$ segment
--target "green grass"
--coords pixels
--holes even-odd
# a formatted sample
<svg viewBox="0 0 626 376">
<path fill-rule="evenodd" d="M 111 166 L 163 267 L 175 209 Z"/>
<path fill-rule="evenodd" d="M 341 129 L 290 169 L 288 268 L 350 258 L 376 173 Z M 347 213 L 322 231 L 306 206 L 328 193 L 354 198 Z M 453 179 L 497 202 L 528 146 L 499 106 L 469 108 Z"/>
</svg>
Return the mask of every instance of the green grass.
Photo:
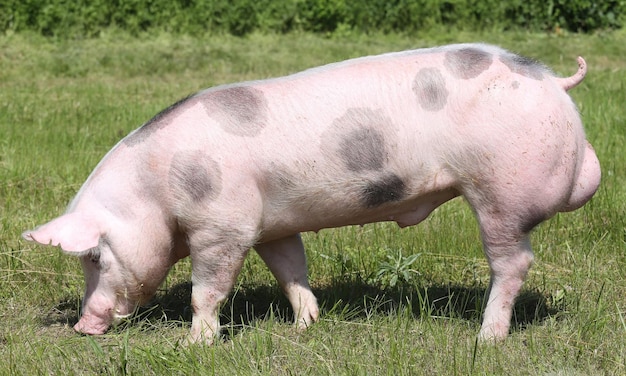
<svg viewBox="0 0 626 376">
<path fill-rule="evenodd" d="M 400 36 L 346 36 L 327 38 L 306 34 L 279 36 L 252 35 L 243 39 L 228 36 L 178 37 L 167 34 L 131 38 L 113 31 L 97 39 L 56 41 L 20 34 L 0 36 L 0 342 L 0 374 L 233 374 L 388 375 L 528 374 L 569 375 L 626 374 L 626 152 L 626 32 L 579 35 L 449 33 L 412 38 Z M 321 321 L 301 334 L 290 325 L 291 309 L 257 255 L 250 253 L 231 298 L 223 308 L 224 340 L 213 346 L 182 347 L 179 342 L 190 329 L 190 267 L 188 259 L 176 264 L 155 300 L 130 320 L 101 337 L 78 336 L 70 329 L 77 319 L 84 284 L 78 261 L 51 248 L 37 247 L 20 240 L 20 232 L 59 215 L 101 157 L 122 137 L 174 101 L 200 89 L 222 83 L 276 76 L 355 56 L 462 41 L 487 41 L 541 60 L 563 76 L 576 72 L 575 56 L 584 55 L 590 68 L 584 83 L 571 92 L 580 109 L 590 141 L 595 147 L 603 168 L 603 184 L 593 200 L 579 211 L 559 215 L 543 224 L 531 235 L 537 259 L 516 307 L 512 333 L 506 341 L 495 346 L 475 345 L 488 274 L 473 214 L 460 198 L 444 206 L 418 226 L 401 230 L 391 223 L 327 230 L 304 236 L 310 267 L 311 282 L 322 307 Z M 383 264 L 399 254 L 401 263 L 414 254 L 420 254 L 408 268 L 415 271 L 391 286 L 394 269 Z"/>
</svg>

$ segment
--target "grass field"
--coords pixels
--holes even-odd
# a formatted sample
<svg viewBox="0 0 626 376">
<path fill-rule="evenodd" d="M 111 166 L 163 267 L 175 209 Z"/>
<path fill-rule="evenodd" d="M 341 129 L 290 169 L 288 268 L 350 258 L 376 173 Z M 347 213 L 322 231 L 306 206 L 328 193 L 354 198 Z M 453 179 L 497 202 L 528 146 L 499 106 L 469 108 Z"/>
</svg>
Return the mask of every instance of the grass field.
<svg viewBox="0 0 626 376">
<path fill-rule="evenodd" d="M 626 375 L 626 32 L 579 35 L 448 33 L 418 37 L 350 35 L 328 38 L 304 34 L 281 36 L 252 35 L 242 40 L 230 36 L 183 37 L 161 34 L 132 39 L 114 31 L 93 40 L 53 41 L 29 35 L 0 35 L 0 374 L 82 374 L 353 375 L 486 375 Z M 580 109 L 590 142 L 594 145 L 603 168 L 603 184 L 592 201 L 576 212 L 559 215 L 539 226 L 532 235 L 536 259 L 516 308 L 511 337 L 498 345 L 477 345 L 475 338 L 480 326 L 482 303 L 489 276 L 473 214 L 461 198 L 444 205 L 419 226 L 401 230 L 391 223 L 322 231 L 318 234 L 305 234 L 311 282 L 322 308 L 321 321 L 302 333 L 294 331 L 287 302 L 256 253 L 248 257 L 231 298 L 223 308 L 224 339 L 215 345 L 183 347 L 180 343 L 190 328 L 190 264 L 186 259 L 175 266 L 156 298 L 133 318 L 100 337 L 79 336 L 73 332 L 84 287 L 79 262 L 55 249 L 34 246 L 21 240 L 20 232 L 58 216 L 103 155 L 123 136 L 178 99 L 200 89 L 222 83 L 279 76 L 321 64 L 362 55 L 464 41 L 483 41 L 497 44 L 545 62 L 559 74 L 570 75 L 577 69 L 575 57 L 583 54 L 590 68 L 585 82 L 571 92 Z M 412 264 L 409 256 L 419 254 Z"/>
</svg>

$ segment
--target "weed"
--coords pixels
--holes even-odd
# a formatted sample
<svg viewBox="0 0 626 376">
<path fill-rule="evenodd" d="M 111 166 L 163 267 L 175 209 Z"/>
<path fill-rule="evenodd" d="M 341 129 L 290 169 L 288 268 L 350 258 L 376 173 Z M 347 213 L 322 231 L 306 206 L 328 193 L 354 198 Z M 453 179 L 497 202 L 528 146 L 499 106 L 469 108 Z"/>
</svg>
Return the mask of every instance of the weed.
<svg viewBox="0 0 626 376">
<path fill-rule="evenodd" d="M 412 268 L 412 266 L 420 255 L 419 253 L 407 256 L 404 256 L 399 248 L 396 254 L 390 254 L 386 255 L 387 261 L 381 262 L 375 275 L 374 282 L 386 286 L 393 288 L 399 283 L 410 284 L 413 280 L 413 278 L 420 275 L 419 271 Z"/>
</svg>

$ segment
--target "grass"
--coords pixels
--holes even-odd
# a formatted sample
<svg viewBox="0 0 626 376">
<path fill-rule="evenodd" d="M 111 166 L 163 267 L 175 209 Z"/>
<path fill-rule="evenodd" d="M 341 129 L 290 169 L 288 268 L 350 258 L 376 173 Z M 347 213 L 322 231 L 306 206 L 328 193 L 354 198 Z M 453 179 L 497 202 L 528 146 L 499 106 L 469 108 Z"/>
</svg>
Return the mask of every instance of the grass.
<svg viewBox="0 0 626 376">
<path fill-rule="evenodd" d="M 226 36 L 177 37 L 166 33 L 133 39 L 113 30 L 94 40 L 49 40 L 26 34 L 0 35 L 0 269 L 0 374 L 234 374 L 310 375 L 435 374 L 540 374 L 551 375 L 626 374 L 626 216 L 626 169 L 624 149 L 626 135 L 626 32 L 589 35 L 449 33 L 417 37 L 348 35 L 326 38 L 305 34 L 281 36 L 253 35 L 242 39 Z M 322 307 L 321 321 L 302 333 L 292 329 L 290 308 L 257 254 L 250 253 L 232 295 L 223 308 L 224 340 L 213 346 L 180 346 L 180 341 L 190 328 L 190 265 L 186 259 L 175 266 L 156 298 L 133 318 L 100 337 L 79 336 L 70 329 L 77 319 L 84 284 L 78 261 L 53 249 L 29 245 L 19 238 L 20 232 L 59 215 L 101 157 L 123 136 L 172 103 L 196 90 L 223 83 L 276 76 L 355 56 L 462 41 L 487 41 L 541 60 L 564 76 L 576 70 L 575 56 L 584 55 L 590 68 L 585 82 L 571 92 L 580 109 L 590 141 L 595 147 L 603 168 L 603 184 L 594 199 L 579 211 L 559 215 L 543 224 L 531 235 L 537 259 L 516 307 L 512 333 L 503 344 L 480 346 L 475 342 L 489 273 L 481 248 L 476 223 L 467 205 L 460 198 L 443 206 L 419 226 L 401 230 L 391 223 L 342 228 L 303 235 L 309 259 L 311 282 Z M 392 286 L 394 273 L 400 276 Z"/>
</svg>

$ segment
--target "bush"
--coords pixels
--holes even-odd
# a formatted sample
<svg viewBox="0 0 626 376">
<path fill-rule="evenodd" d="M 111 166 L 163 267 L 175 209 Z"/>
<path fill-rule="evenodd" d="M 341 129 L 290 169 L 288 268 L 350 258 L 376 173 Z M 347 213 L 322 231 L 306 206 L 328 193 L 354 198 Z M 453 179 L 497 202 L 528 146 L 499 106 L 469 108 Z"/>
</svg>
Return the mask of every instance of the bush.
<svg viewBox="0 0 626 376">
<path fill-rule="evenodd" d="M 522 0 L 516 0 L 511 2 L 505 13 L 505 18 L 511 20 L 512 24 L 531 29 L 548 29 L 561 28 L 573 31 L 587 32 L 599 29 L 621 28 L 626 7 L 626 1 L 620 0 L 608 0 L 602 1 L 580 0 L 575 1 L 567 0 L 552 0 L 543 2 Z"/>
<path fill-rule="evenodd" d="M 589 0 L 511 0 L 504 2 L 497 0 L 211 0 L 207 1 L 197 0 L 0 0 L 0 29 L 5 32 L 30 30 L 48 36 L 72 37 L 96 35 L 105 28 L 116 27 L 134 34 L 154 29 L 180 33 L 230 33 L 236 35 L 244 35 L 253 31 L 285 33 L 294 30 L 331 33 L 341 28 L 365 32 L 395 32 L 414 33 L 437 26 L 474 30 L 523 28 L 533 30 L 553 30 L 558 28 L 586 32 L 595 30 L 622 27 L 626 5 L 626 0 L 593 1 Z"/>
</svg>

